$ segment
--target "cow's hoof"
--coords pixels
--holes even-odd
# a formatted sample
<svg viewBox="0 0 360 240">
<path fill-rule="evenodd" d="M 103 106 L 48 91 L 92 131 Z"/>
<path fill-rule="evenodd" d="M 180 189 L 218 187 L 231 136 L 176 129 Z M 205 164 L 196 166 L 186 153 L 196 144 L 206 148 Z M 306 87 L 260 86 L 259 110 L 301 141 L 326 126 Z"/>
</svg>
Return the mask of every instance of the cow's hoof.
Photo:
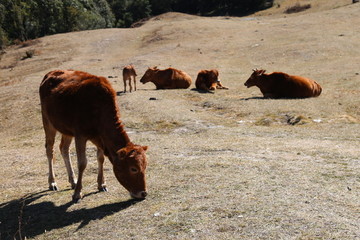
<svg viewBox="0 0 360 240">
<path fill-rule="evenodd" d="M 106 186 L 102 186 L 98 188 L 99 192 L 108 192 L 108 190 Z"/>
<path fill-rule="evenodd" d="M 52 183 L 51 185 L 50 183 L 49 190 L 52 191 L 57 191 L 58 189 L 57 185 L 55 184 L 57 183 Z"/>
<path fill-rule="evenodd" d="M 73 196 L 73 203 L 79 203 L 81 201 L 81 197 L 77 197 Z"/>
</svg>

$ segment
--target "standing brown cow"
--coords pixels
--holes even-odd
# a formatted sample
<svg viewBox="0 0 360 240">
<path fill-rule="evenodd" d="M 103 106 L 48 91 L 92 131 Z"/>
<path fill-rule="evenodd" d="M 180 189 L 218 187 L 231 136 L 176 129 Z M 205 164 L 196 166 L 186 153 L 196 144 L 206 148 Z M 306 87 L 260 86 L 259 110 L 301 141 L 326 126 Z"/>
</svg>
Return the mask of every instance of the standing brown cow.
<svg viewBox="0 0 360 240">
<path fill-rule="evenodd" d="M 124 88 L 124 92 L 126 92 L 126 83 L 127 79 L 129 81 L 130 91 L 131 93 L 132 91 L 132 84 L 131 82 L 133 77 L 135 91 L 137 90 L 136 87 L 136 77 L 137 75 L 135 69 L 132 65 L 128 65 L 123 68 L 123 78 Z"/>
<path fill-rule="evenodd" d="M 189 87 L 191 85 L 192 81 L 191 77 L 186 73 L 180 70 L 175 69 L 173 68 L 169 68 L 164 70 L 160 70 L 156 67 L 152 67 L 154 68 L 148 68 L 148 69 L 143 76 L 140 81 L 144 84 L 148 82 L 152 82 L 156 85 L 156 89 L 185 89 Z"/>
<path fill-rule="evenodd" d="M 70 182 L 75 191 L 72 199 L 76 202 L 81 199 L 82 181 L 83 173 L 87 165 L 87 159 L 85 153 L 87 140 L 89 140 L 97 146 L 98 174 L 98 189 L 101 191 L 107 191 L 103 173 L 103 169 L 104 155 L 108 157 L 112 164 L 115 175 L 119 182 L 129 191 L 131 196 L 135 198 L 145 198 L 147 194 L 146 190 L 145 171 L 147 163 L 145 152 L 148 146 L 141 146 L 133 144 L 130 140 L 119 117 L 119 110 L 115 100 L 115 92 L 106 78 L 92 75 L 85 72 L 77 71 L 68 71 L 56 70 L 47 73 L 42 81 L 39 89 L 43 124 L 46 138 L 46 152 L 49 164 L 49 186 L 51 190 L 57 190 L 53 166 L 54 159 L 53 148 L 57 131 L 59 131 L 62 135 L 60 147 L 61 154 L 65 162 Z M 69 147 L 74 136 L 77 156 L 78 170 L 78 180 L 76 182 L 70 159 Z"/>
<path fill-rule="evenodd" d="M 216 89 L 228 89 L 228 88 L 222 85 L 219 78 L 219 74 L 218 70 L 214 69 L 210 70 L 203 70 L 199 71 L 195 84 L 197 89 L 207 91 L 212 91 Z"/>
<path fill-rule="evenodd" d="M 265 74 L 265 70 L 254 69 L 252 74 L 248 80 L 243 84 L 248 88 L 255 86 L 259 87 L 262 93 L 265 98 L 301 98 L 316 97 L 320 95 L 322 91 L 321 86 L 315 81 L 304 77 L 298 76 L 289 75 L 285 73 L 281 72 L 274 72 L 269 74 Z"/>
</svg>

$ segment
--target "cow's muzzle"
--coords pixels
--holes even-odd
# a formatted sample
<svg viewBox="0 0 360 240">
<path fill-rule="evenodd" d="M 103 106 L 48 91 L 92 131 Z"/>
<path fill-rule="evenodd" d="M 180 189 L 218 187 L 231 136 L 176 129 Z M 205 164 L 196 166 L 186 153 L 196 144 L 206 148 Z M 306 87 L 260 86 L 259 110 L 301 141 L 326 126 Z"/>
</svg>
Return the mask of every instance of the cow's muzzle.
<svg viewBox="0 0 360 240">
<path fill-rule="evenodd" d="M 141 191 L 136 193 L 130 192 L 130 196 L 133 198 L 138 199 L 145 199 L 147 195 L 147 192 L 145 191 Z"/>
</svg>

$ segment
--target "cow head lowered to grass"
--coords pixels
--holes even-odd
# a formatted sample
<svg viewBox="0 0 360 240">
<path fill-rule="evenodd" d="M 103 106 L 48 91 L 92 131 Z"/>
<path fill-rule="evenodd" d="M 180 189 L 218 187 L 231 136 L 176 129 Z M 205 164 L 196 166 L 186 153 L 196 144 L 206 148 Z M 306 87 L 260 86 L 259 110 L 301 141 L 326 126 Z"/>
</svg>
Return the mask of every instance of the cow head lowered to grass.
<svg viewBox="0 0 360 240">
<path fill-rule="evenodd" d="M 61 154 L 64 159 L 72 188 L 76 188 L 72 199 L 76 202 L 81 199 L 82 181 L 83 174 L 87 164 L 85 152 L 88 139 L 97 146 L 98 173 L 98 190 L 107 191 L 103 173 L 104 155 L 108 157 L 112 164 L 115 175 L 118 180 L 130 193 L 131 197 L 142 199 L 147 195 L 146 188 L 145 173 L 147 162 L 145 153 L 148 147 L 136 145 L 131 142 L 120 119 L 120 113 L 115 98 L 115 92 L 106 78 L 79 71 L 71 71 L 55 70 L 46 74 L 39 87 L 43 124 L 46 140 L 46 150 L 49 166 L 49 186 L 51 190 L 57 190 L 53 165 L 54 159 L 53 148 L 57 131 L 62 134 L 60 146 Z M 76 182 L 74 172 L 71 165 L 69 147 L 73 138 L 75 138 L 78 168 L 78 179 Z"/>
<path fill-rule="evenodd" d="M 248 88 L 255 86 L 259 87 L 260 90 L 265 98 L 303 98 L 316 97 L 320 95 L 322 91 L 321 86 L 315 81 L 311 79 L 299 76 L 290 75 L 282 72 L 274 72 L 269 74 L 265 74 L 266 70 L 262 70 L 254 69 L 252 74 L 248 80 L 243 84 Z"/>
</svg>

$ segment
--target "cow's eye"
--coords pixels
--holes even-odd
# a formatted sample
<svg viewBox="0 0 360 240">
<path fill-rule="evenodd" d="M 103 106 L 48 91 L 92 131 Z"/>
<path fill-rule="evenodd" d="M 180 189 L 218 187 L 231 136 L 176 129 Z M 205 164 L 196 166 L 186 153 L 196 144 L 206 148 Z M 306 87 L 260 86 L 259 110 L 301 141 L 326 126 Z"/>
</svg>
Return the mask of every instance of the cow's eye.
<svg viewBox="0 0 360 240">
<path fill-rule="evenodd" d="M 131 167 L 130 170 L 132 174 L 133 172 L 135 175 L 138 171 L 138 169 L 134 167 Z"/>
</svg>

